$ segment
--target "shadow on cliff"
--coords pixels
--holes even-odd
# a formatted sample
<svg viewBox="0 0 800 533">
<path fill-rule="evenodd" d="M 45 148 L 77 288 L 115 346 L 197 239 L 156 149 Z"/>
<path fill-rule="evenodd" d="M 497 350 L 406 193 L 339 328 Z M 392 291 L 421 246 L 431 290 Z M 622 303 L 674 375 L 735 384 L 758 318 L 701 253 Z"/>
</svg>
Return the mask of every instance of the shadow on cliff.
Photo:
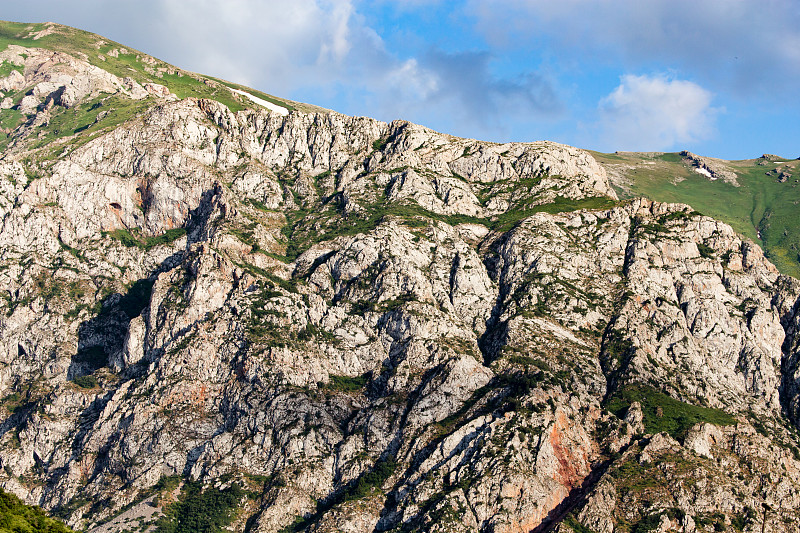
<svg viewBox="0 0 800 533">
<path fill-rule="evenodd" d="M 109 296 L 102 302 L 100 311 L 97 315 L 81 324 L 78 331 L 78 351 L 72 358 L 67 377 L 71 379 L 89 374 L 100 368 L 108 366 L 110 357 L 122 351 L 131 320 L 139 315 L 149 303 L 155 276 L 136 281 L 124 295 L 116 293 Z"/>
<path fill-rule="evenodd" d="M 69 380 L 90 374 L 100 368 L 108 366 L 110 358 L 122 352 L 131 320 L 140 315 L 144 309 L 149 305 L 153 286 L 159 273 L 172 269 L 183 261 L 186 251 L 181 250 L 166 258 L 153 272 L 149 277 L 137 280 L 125 294 L 116 293 L 109 296 L 101 303 L 99 312 L 95 316 L 81 324 L 78 331 L 78 351 L 72 358 L 67 374 Z M 222 187 L 216 182 L 212 188 L 204 192 L 197 207 L 190 211 L 186 226 L 187 235 L 186 250 L 195 242 L 209 239 L 215 216 L 224 219 L 227 209 L 222 201 Z"/>
</svg>

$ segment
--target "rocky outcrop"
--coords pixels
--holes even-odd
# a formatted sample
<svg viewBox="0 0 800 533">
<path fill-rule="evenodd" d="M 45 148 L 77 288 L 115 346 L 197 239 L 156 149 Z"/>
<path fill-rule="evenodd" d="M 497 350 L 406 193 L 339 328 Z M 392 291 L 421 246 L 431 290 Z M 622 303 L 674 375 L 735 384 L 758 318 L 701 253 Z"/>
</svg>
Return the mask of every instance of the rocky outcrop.
<svg viewBox="0 0 800 533">
<path fill-rule="evenodd" d="M 139 99 L 146 97 L 148 93 L 131 78 L 121 79 L 106 71 L 74 56 L 41 48 L 27 48 L 15 45 L 10 45 L 0 53 L 0 60 L 19 66 L 23 72 L 13 70 L 10 75 L 0 81 L 0 90 L 9 91 L 17 91 L 28 87 L 28 94 L 23 99 L 42 103 L 52 100 L 55 104 L 70 108 L 87 99 L 95 97 L 101 93 L 110 94 L 120 93 L 130 98 Z M 24 103 L 20 104 L 20 111 L 28 112 L 35 107 Z"/>
<path fill-rule="evenodd" d="M 680 154 L 689 165 L 697 172 L 708 177 L 711 180 L 721 179 L 727 183 L 737 187 L 739 186 L 737 179 L 736 173 L 726 167 L 723 160 L 699 156 L 690 152 L 684 150 Z"/>
</svg>

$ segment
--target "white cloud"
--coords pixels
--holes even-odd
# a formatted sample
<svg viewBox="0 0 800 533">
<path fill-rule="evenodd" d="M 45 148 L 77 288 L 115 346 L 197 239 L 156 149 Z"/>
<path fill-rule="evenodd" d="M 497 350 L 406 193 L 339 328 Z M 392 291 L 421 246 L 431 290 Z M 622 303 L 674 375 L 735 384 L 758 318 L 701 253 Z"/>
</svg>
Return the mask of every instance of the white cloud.
<svg viewBox="0 0 800 533">
<path fill-rule="evenodd" d="M 401 101 L 415 100 L 420 101 L 425 101 L 440 90 L 440 77 L 433 72 L 421 66 L 416 58 L 412 58 L 403 62 L 396 67 L 388 71 L 384 79 L 388 89 L 392 92 L 392 99 L 399 97 Z"/>
<path fill-rule="evenodd" d="M 715 118 L 720 110 L 711 106 L 713 94 L 691 81 L 671 79 L 663 75 L 647 76 L 626 75 L 621 77 L 621 84 L 600 101 L 600 143 L 615 150 L 647 151 L 668 149 L 680 145 L 705 139 L 713 135 Z"/>
<path fill-rule="evenodd" d="M 345 59 L 351 49 L 350 36 L 350 26 L 352 17 L 354 13 L 354 8 L 350 2 L 340 2 L 334 4 L 327 14 L 330 29 L 328 39 L 321 43 L 320 52 L 317 63 L 319 65 L 329 62 L 338 63 Z"/>
<path fill-rule="evenodd" d="M 156 0 L 158 37 L 160 48 L 173 51 L 170 60 L 183 67 L 205 73 L 213 73 L 236 81 L 257 85 L 263 89 L 282 95 L 301 84 L 312 82 L 322 85 L 338 79 L 355 46 L 363 45 L 373 37 L 370 30 L 360 23 L 351 0 L 295 0 L 290 3 L 265 2 L 253 0 L 195 0 L 189 9 L 183 0 Z"/>
</svg>

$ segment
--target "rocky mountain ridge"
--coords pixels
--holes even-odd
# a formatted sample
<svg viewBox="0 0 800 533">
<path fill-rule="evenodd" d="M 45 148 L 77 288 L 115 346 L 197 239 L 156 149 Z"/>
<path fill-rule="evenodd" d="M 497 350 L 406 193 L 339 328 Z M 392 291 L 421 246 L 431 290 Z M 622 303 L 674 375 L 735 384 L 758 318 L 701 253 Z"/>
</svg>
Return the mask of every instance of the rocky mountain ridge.
<svg viewBox="0 0 800 533">
<path fill-rule="evenodd" d="M 726 226 L 683 205 L 636 199 L 619 202 L 602 165 L 582 150 L 550 142 L 497 144 L 454 138 L 402 121 L 389 123 L 326 112 L 279 113 L 179 95 L 173 86 L 121 78 L 75 55 L 33 47 L 8 44 L 0 67 L 15 66 L 0 82 L 13 119 L 0 163 L 0 400 L 0 487 L 58 515 L 74 528 L 121 531 L 135 525 L 163 530 L 183 519 L 181 504 L 209 495 L 232 503 L 223 510 L 234 531 L 686 531 L 793 531 L 800 518 L 798 281 L 780 274 L 757 246 Z M 11 27 L 27 35 L 48 29 Z"/>
</svg>

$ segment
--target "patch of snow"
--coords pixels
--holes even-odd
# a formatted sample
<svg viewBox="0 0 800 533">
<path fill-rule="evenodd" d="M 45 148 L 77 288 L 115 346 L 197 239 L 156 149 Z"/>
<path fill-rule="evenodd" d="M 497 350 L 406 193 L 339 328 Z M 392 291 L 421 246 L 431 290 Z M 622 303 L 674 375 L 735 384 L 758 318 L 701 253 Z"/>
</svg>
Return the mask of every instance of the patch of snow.
<svg viewBox="0 0 800 533">
<path fill-rule="evenodd" d="M 712 174 L 705 168 L 700 167 L 696 167 L 695 169 L 694 167 L 694 171 L 707 177 L 712 180 L 715 180 L 716 178 L 712 176 Z"/>
<path fill-rule="evenodd" d="M 288 115 L 289 111 L 283 107 L 254 96 L 244 91 L 239 90 L 231 88 L 230 90 L 235 93 L 239 94 L 248 98 L 255 103 L 273 111 L 283 116 Z"/>
</svg>

